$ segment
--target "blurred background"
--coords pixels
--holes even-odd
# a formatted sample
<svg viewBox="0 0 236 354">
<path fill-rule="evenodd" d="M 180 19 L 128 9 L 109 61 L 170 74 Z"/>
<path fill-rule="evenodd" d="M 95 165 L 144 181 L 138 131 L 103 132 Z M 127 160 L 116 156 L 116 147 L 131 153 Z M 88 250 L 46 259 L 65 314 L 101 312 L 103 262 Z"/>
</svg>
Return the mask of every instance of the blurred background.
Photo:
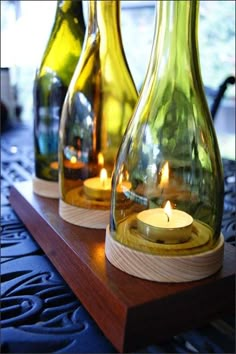
<svg viewBox="0 0 236 354">
<path fill-rule="evenodd" d="M 46 46 L 54 19 L 56 4 L 55 0 L 40 1 L 34 0 L 1 0 L 1 100 L 9 111 L 10 118 L 13 123 L 21 122 L 26 124 L 33 125 L 33 98 L 32 93 L 34 76 L 37 68 L 40 64 L 44 50 Z M 206 89 L 207 99 L 211 107 L 213 100 L 224 80 L 230 76 L 235 76 L 235 1 L 209 0 L 200 1 L 199 40 L 200 57 L 203 81 Z M 128 62 L 137 87 L 140 88 L 144 79 L 149 61 L 154 30 L 155 1 L 131 1 L 123 0 L 121 4 L 121 26 L 124 46 Z M 222 156 L 235 160 L 235 84 L 228 84 L 214 120 Z M 84 15 L 87 20 L 87 1 L 84 1 Z"/>
</svg>

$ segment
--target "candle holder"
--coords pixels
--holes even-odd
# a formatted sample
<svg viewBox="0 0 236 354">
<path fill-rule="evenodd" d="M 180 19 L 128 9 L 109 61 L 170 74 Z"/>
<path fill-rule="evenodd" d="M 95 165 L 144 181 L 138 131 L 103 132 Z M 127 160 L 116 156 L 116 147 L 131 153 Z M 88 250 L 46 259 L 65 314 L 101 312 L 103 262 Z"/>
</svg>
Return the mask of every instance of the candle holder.
<svg viewBox="0 0 236 354">
<path fill-rule="evenodd" d="M 156 28 L 152 52 L 146 79 L 137 105 L 119 151 L 112 181 L 112 195 L 110 224 L 107 228 L 105 250 L 108 260 L 119 269 L 135 276 L 155 281 L 174 282 L 190 281 L 204 278 L 218 271 L 223 261 L 224 237 L 220 234 L 223 206 L 223 173 L 216 135 L 205 97 L 201 79 L 196 34 L 199 5 L 197 1 L 159 1 L 157 7 Z M 118 196 L 117 189 L 120 179 L 131 186 Z M 121 196 L 123 203 L 119 203 Z"/>
<path fill-rule="evenodd" d="M 81 53 L 85 31 L 85 25 L 83 13 L 82 0 L 77 1 L 67 0 L 69 1 L 58 0 L 57 5 L 54 23 L 43 56 L 40 66 L 35 76 L 33 93 L 34 103 L 34 141 L 35 163 L 35 172 L 32 181 L 33 189 L 34 193 L 43 197 L 59 199 L 58 173 L 58 139 L 59 123 L 63 104 L 70 81 Z"/>
<path fill-rule="evenodd" d="M 60 195 L 59 208 L 59 214 L 65 220 L 76 225 L 92 228 L 105 228 L 109 220 L 109 216 L 111 193 L 111 176 L 116 156 L 124 133 L 131 116 L 138 97 L 137 91 L 127 64 L 120 33 L 120 1 L 94 1 L 88 1 L 89 9 L 89 19 L 82 53 L 70 85 L 63 107 L 60 127 L 59 150 L 59 163 L 60 167 L 59 178 Z M 118 195 L 121 191 L 120 187 L 130 187 L 122 184 L 118 188 Z"/>
</svg>

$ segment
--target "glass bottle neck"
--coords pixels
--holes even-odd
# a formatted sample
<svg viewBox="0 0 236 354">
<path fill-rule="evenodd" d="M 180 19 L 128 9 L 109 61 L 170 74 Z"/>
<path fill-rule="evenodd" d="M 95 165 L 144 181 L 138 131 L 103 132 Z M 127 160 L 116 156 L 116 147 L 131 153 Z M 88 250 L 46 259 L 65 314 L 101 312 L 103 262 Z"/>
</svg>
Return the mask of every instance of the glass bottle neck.
<svg viewBox="0 0 236 354">
<path fill-rule="evenodd" d="M 69 19 L 69 25 L 73 27 L 73 26 L 77 26 L 85 29 L 85 24 L 84 20 L 83 9 L 82 0 L 58 0 L 57 5 L 56 14 L 55 18 L 60 22 L 60 21 L 64 21 L 66 18 Z"/>
<path fill-rule="evenodd" d="M 57 9 L 65 13 L 71 12 L 69 13 L 75 13 L 75 14 L 79 11 L 81 11 L 82 14 L 82 0 L 58 0 L 57 7 Z"/>
<path fill-rule="evenodd" d="M 198 57 L 197 36 L 197 32 L 199 5 L 198 1 L 194 0 L 181 0 L 175 1 L 160 1 L 157 5 L 157 14 L 156 19 L 159 18 L 156 22 L 156 28 L 154 42 L 150 64 L 153 68 L 152 72 L 157 70 L 158 78 L 162 77 L 166 73 L 171 71 L 175 81 L 179 79 L 182 80 L 183 76 L 198 69 Z"/>
<path fill-rule="evenodd" d="M 119 42 L 117 37 L 120 37 L 120 0 L 113 1 L 115 0 L 98 1 L 90 0 L 89 3 L 89 9 L 88 32 L 88 36 L 99 36 L 99 39 L 108 45 L 109 45 L 108 40 L 113 40 Z M 102 32 L 102 36 L 98 35 Z"/>
</svg>

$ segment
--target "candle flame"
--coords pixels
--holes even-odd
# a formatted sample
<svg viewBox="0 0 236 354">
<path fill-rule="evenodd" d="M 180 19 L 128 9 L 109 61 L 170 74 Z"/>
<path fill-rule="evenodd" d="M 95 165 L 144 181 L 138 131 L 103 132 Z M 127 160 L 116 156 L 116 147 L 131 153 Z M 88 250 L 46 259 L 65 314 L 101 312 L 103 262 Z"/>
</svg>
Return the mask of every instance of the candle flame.
<svg viewBox="0 0 236 354">
<path fill-rule="evenodd" d="M 167 201 L 164 208 L 164 211 L 167 216 L 168 220 L 169 223 L 170 219 L 172 213 L 172 209 L 170 201 Z"/>
<path fill-rule="evenodd" d="M 107 172 L 105 168 L 102 168 L 100 172 L 100 181 L 102 185 L 103 188 L 105 188 L 108 181 L 108 179 Z"/>
<path fill-rule="evenodd" d="M 77 158 L 74 156 L 73 156 L 70 158 L 70 162 L 73 164 L 75 164 L 77 162 Z"/>
<path fill-rule="evenodd" d="M 98 160 L 98 164 L 99 166 L 103 166 L 104 164 L 104 158 L 102 153 L 100 151 L 98 154 L 98 158 L 97 156 Z"/>
<path fill-rule="evenodd" d="M 168 162 L 166 162 L 163 167 L 161 171 L 161 178 L 160 185 L 162 185 L 162 186 L 168 183 L 169 179 L 169 166 Z"/>
</svg>

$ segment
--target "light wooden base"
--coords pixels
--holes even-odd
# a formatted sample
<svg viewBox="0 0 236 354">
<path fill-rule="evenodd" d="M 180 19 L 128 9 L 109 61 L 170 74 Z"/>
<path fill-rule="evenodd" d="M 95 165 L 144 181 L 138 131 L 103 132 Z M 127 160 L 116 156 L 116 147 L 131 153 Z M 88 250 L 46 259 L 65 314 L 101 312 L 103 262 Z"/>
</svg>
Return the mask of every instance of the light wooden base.
<svg viewBox="0 0 236 354">
<path fill-rule="evenodd" d="M 193 281 L 205 278 L 217 272 L 221 267 L 223 262 L 224 246 L 224 238 L 221 234 L 219 241 L 214 249 L 201 253 L 192 255 L 180 256 L 162 256 L 150 254 L 134 250 L 124 245 L 117 241 L 112 237 L 108 225 L 106 231 L 105 252 L 106 256 L 110 262 L 119 269 L 131 275 L 144 279 L 161 282 L 184 282 Z"/>
<path fill-rule="evenodd" d="M 34 176 L 32 180 L 33 186 L 33 192 L 41 196 L 54 199 L 58 199 L 59 197 L 59 187 L 57 182 L 53 182 L 41 179 L 38 178 Z"/>
<path fill-rule="evenodd" d="M 70 223 L 79 226 L 96 229 L 106 229 L 106 227 L 109 221 L 109 210 L 105 210 L 89 209 L 81 208 L 67 204 L 63 200 L 59 200 L 59 214 L 61 218 Z"/>
</svg>

